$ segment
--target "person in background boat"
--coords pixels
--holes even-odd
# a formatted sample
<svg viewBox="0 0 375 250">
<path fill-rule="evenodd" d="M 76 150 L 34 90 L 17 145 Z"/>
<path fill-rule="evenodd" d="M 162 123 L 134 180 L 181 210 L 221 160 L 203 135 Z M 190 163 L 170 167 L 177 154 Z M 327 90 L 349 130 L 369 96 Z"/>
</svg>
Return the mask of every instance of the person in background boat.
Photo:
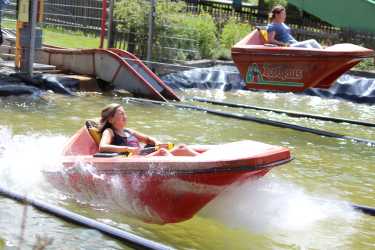
<svg viewBox="0 0 375 250">
<path fill-rule="evenodd" d="M 101 117 L 99 127 L 99 131 L 103 134 L 99 146 L 99 152 L 107 152 L 124 153 L 128 152 L 137 155 L 142 151 L 141 143 L 154 146 L 161 144 L 156 139 L 126 127 L 128 118 L 124 108 L 120 104 L 112 103 L 104 108 L 101 112 Z M 163 148 L 161 148 L 155 152 L 148 155 L 150 156 L 185 155 L 193 156 L 199 154 L 183 145 L 180 145 L 170 152 Z"/>
<path fill-rule="evenodd" d="M 286 11 L 284 7 L 280 5 L 276 5 L 271 11 L 270 16 L 270 22 L 267 26 L 268 40 L 269 43 L 281 46 L 300 47 L 307 48 L 311 48 L 322 49 L 322 47 L 316 40 L 312 39 L 307 40 L 299 42 L 291 35 L 291 31 L 290 27 L 285 24 L 286 16 Z"/>
</svg>

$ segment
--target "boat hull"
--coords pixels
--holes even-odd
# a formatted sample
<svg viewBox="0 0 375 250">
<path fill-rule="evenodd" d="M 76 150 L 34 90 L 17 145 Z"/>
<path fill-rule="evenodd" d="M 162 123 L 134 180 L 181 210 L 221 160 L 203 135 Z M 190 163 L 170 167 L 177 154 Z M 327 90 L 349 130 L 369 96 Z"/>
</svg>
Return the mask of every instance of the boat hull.
<svg viewBox="0 0 375 250">
<path fill-rule="evenodd" d="M 213 199 L 229 186 L 240 184 L 245 181 L 252 180 L 262 177 L 272 168 L 286 163 L 291 160 L 290 151 L 286 148 L 253 141 L 241 141 L 217 145 L 209 145 L 189 146 L 201 154 L 194 156 L 139 156 L 127 157 L 116 155 L 112 157 L 96 157 L 99 148 L 85 127 L 75 134 L 66 145 L 62 159 L 62 168 L 44 171 L 47 181 L 58 189 L 66 192 L 80 199 L 98 200 L 101 204 L 109 204 L 112 210 L 118 208 L 124 213 L 141 219 L 147 222 L 160 224 L 180 222 L 189 219 Z"/>
<path fill-rule="evenodd" d="M 358 63 L 364 58 L 373 56 L 373 51 L 362 47 L 351 44 L 339 44 L 323 49 L 314 49 L 283 47 L 276 47 L 266 46 L 260 36 L 259 31 L 255 30 L 232 48 L 232 57 L 241 75 L 245 82 L 247 89 L 257 89 L 281 91 L 301 92 L 308 88 L 329 88 L 335 81 L 340 76 Z"/>
<path fill-rule="evenodd" d="M 128 215 L 136 217 L 146 222 L 160 224 L 181 222 L 191 218 L 209 202 L 213 199 L 226 188 L 235 183 L 238 185 L 245 181 L 254 180 L 264 176 L 271 168 L 266 168 L 256 171 L 247 173 L 241 172 L 234 172 L 191 174 L 176 175 L 142 174 L 131 173 L 127 174 L 123 174 L 114 172 L 110 173 L 100 173 L 90 174 L 84 171 L 75 171 L 71 169 L 65 173 L 57 172 L 45 172 L 44 174 L 53 185 L 60 190 L 65 190 L 78 195 L 78 197 L 87 196 L 91 199 L 107 202 L 110 206 L 114 205 L 123 212 Z M 117 194 L 122 193 L 120 197 Z"/>
</svg>

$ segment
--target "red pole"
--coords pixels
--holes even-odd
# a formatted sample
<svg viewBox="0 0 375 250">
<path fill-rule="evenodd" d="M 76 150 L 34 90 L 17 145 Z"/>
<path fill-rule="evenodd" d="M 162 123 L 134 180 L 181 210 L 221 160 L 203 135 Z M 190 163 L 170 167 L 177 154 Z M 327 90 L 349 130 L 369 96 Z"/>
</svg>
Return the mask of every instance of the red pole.
<svg viewBox="0 0 375 250">
<path fill-rule="evenodd" d="M 100 42 L 100 46 L 98 47 L 103 48 L 104 46 L 104 40 L 106 31 L 106 27 L 107 9 L 107 0 L 103 0 L 102 3 L 102 9 L 101 26 Z"/>
</svg>

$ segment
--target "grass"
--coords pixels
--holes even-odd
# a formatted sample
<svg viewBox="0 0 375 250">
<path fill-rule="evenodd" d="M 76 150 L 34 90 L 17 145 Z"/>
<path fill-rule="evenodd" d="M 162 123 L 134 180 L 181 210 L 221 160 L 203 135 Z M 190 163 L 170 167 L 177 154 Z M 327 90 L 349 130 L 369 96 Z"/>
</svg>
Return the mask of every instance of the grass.
<svg viewBox="0 0 375 250">
<path fill-rule="evenodd" d="M 0 250 L 6 249 L 5 248 L 6 244 L 5 241 L 5 239 L 4 241 L 1 237 L 0 240 Z"/>
<path fill-rule="evenodd" d="M 62 29 L 54 28 L 46 26 L 47 27 L 43 27 L 43 43 L 55 46 L 70 48 L 98 48 L 100 41 L 99 37 L 95 37 L 94 35 L 89 34 L 85 34 L 82 32 L 69 31 Z M 2 27 L 5 28 L 15 30 L 15 21 L 4 20 L 2 23 Z"/>
<path fill-rule="evenodd" d="M 95 37 L 92 35 L 83 34 L 82 32 L 70 32 L 66 31 L 47 28 L 43 28 L 43 43 L 45 44 L 62 47 L 71 48 L 98 48 L 100 41 L 99 37 Z"/>
</svg>

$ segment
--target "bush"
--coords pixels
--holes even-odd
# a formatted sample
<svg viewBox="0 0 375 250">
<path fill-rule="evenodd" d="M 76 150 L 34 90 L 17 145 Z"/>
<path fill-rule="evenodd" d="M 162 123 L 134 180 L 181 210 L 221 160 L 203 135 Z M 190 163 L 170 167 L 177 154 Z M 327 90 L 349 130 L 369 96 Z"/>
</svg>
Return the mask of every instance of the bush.
<svg viewBox="0 0 375 250">
<path fill-rule="evenodd" d="M 220 47 L 216 49 L 213 56 L 215 59 L 226 60 L 230 60 L 231 58 L 231 52 L 230 50 L 232 46 L 243 38 L 249 33 L 251 32 L 252 28 L 249 24 L 243 23 L 238 22 L 235 18 L 230 18 L 224 25 L 222 32 L 220 36 Z"/>
<path fill-rule="evenodd" d="M 117 27 L 120 31 L 127 32 L 131 30 L 135 30 L 136 31 L 141 32 L 145 30 L 145 24 L 147 24 L 147 17 L 150 10 L 149 4 L 145 4 L 145 0 L 134 0 L 130 1 L 122 0 L 115 3 L 114 15 L 116 19 L 121 21 Z"/>
<path fill-rule="evenodd" d="M 265 0 L 266 9 L 267 7 L 270 11 L 274 6 L 278 5 L 287 6 L 288 2 L 287 0 Z"/>
<path fill-rule="evenodd" d="M 198 47 L 199 53 L 199 58 L 210 58 L 212 55 L 215 47 L 217 47 L 217 37 L 216 39 L 217 28 L 212 17 L 208 14 L 200 14 L 199 16 L 187 15 L 180 16 L 176 26 L 175 34 L 183 37 L 188 38 L 195 40 L 198 44 L 195 45 Z M 186 49 L 191 49 L 191 47 L 182 46 Z"/>
<path fill-rule="evenodd" d="M 153 57 L 163 60 L 176 59 L 181 60 L 206 58 L 212 56 L 213 50 L 217 44 L 217 40 L 216 36 L 217 30 L 213 18 L 207 14 L 203 14 L 196 16 L 184 13 L 187 4 L 181 1 L 175 2 L 168 0 L 157 0 L 156 13 L 153 47 Z M 148 26 L 148 17 L 150 9 L 150 2 L 143 0 L 134 0 L 130 1 L 124 0 L 116 2 L 115 17 L 122 21 L 118 26 L 118 30 L 125 33 L 129 33 L 127 42 L 136 44 L 137 48 L 129 52 L 134 52 L 144 57 L 147 46 Z"/>
<path fill-rule="evenodd" d="M 375 58 L 366 58 L 363 60 L 357 65 L 355 67 L 356 70 L 371 71 L 375 71 Z"/>
<path fill-rule="evenodd" d="M 234 18 L 232 18 L 228 20 L 228 22 L 224 25 L 220 39 L 220 43 L 221 47 L 228 49 L 229 49 L 236 43 L 243 38 L 249 33 L 251 32 L 252 28 L 249 24 L 241 23 L 237 22 Z"/>
<path fill-rule="evenodd" d="M 213 57 L 214 59 L 223 60 L 230 60 L 232 59 L 231 54 L 231 50 L 227 48 L 220 47 L 218 48 L 214 51 Z"/>
</svg>

